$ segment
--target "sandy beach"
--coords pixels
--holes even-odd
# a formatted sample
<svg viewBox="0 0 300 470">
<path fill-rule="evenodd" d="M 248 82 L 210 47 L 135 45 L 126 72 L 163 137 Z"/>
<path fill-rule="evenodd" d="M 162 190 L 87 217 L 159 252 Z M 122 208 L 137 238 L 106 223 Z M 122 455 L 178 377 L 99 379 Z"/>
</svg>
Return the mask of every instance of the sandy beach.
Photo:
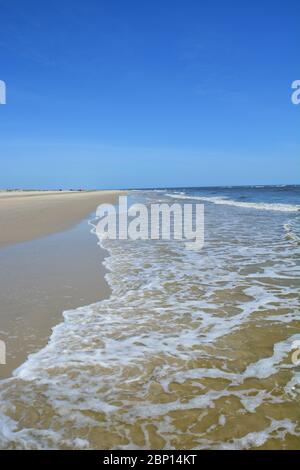
<svg viewBox="0 0 300 470">
<path fill-rule="evenodd" d="M 71 192 L 0 192 L 0 320 L 0 339 L 5 340 L 7 348 L 7 364 L 0 367 L 0 378 L 9 377 L 14 369 L 24 362 L 29 354 L 38 350 L 46 344 L 51 333 L 51 328 L 62 321 L 62 312 L 71 309 L 90 304 L 109 296 L 110 290 L 104 278 L 105 270 L 102 264 L 106 252 L 97 245 L 97 239 L 92 233 L 88 222 L 98 205 L 103 202 L 115 203 L 118 193 L 115 191 Z"/>
<path fill-rule="evenodd" d="M 114 202 L 118 192 L 109 190 L 105 191 L 15 191 L 0 191 L 0 247 L 11 244 L 30 240 L 61 231 L 65 230 L 78 222 L 86 215 L 94 210 L 101 203 Z"/>
<path fill-rule="evenodd" d="M 145 204 L 186 204 L 192 201 L 205 201 L 205 246 L 200 250 L 188 250 L 180 240 L 124 239 L 102 239 L 100 248 L 88 222 L 100 201 L 115 201 L 117 193 L 98 193 L 24 196 L 21 201 L 26 210 L 20 211 L 18 195 L 3 197 L 3 206 L 14 206 L 15 230 L 20 230 L 20 220 L 24 220 L 29 238 L 32 219 L 38 227 L 43 216 L 46 226 L 47 214 L 55 220 L 55 233 L 45 233 L 37 238 L 4 246 L 0 250 L 0 336 L 7 344 L 7 368 L 1 368 L 2 377 L 10 379 L 0 381 L 0 447 L 12 449 L 241 449 L 299 449 L 299 368 L 293 358 L 294 345 L 299 343 L 299 211 L 299 187 L 274 187 L 263 188 L 187 188 L 130 192 L 130 203 Z M 84 211 L 79 202 L 90 198 Z"/>
</svg>

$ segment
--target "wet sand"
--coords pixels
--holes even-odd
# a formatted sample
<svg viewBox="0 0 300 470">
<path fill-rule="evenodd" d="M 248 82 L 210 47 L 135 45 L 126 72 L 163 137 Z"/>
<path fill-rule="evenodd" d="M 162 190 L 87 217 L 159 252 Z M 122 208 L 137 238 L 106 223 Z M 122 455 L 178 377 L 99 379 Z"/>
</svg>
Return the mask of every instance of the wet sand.
<svg viewBox="0 0 300 470">
<path fill-rule="evenodd" d="M 7 365 L 0 365 L 0 378 L 9 377 L 14 369 L 24 362 L 29 354 L 38 350 L 46 344 L 51 333 L 51 328 L 63 320 L 62 311 L 93 303 L 109 296 L 110 290 L 104 278 L 105 270 L 102 264 L 106 252 L 97 245 L 97 238 L 91 231 L 91 227 L 88 223 L 99 203 L 104 202 L 114 203 L 118 193 L 113 191 L 104 192 L 59 194 L 55 193 L 30 194 L 22 195 L 0 193 L 0 218 L 1 222 L 0 243 L 0 339 L 5 341 L 7 350 Z"/>
</svg>

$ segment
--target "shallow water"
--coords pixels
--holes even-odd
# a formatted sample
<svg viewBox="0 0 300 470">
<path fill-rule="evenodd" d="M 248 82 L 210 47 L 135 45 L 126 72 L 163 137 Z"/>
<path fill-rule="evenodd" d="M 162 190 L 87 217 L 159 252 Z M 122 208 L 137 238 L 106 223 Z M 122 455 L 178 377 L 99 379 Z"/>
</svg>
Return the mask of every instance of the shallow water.
<svg viewBox="0 0 300 470">
<path fill-rule="evenodd" d="M 101 264 L 106 254 L 96 246 L 94 235 L 89 232 L 88 222 L 92 215 L 67 231 L 51 235 L 35 240 L 0 248 L 0 339 L 6 342 L 6 365 L 0 365 L 0 380 L 11 376 L 12 371 L 26 360 L 28 354 L 39 350 L 47 344 L 51 332 L 51 328 L 62 321 L 62 311 L 91 303 L 109 296 L 110 292 L 108 285 L 102 279 L 105 270 Z"/>
<path fill-rule="evenodd" d="M 237 190 L 215 189 L 132 192 L 132 199 L 144 202 L 186 202 L 202 200 L 205 204 L 205 247 L 199 252 L 186 250 L 183 241 L 101 241 L 110 254 L 105 262 L 109 272 L 107 279 L 112 289 L 110 298 L 98 303 L 64 313 L 64 322 L 55 328 L 47 347 L 31 357 L 14 373 L 14 377 L 0 384 L 1 410 L 0 447 L 5 448 L 73 448 L 124 449 L 130 448 L 181 449 L 224 448 L 231 449 L 300 449 L 299 407 L 300 369 L 291 359 L 293 341 L 300 340 L 299 301 L 299 242 L 289 232 L 298 237 L 299 217 L 299 189 L 251 188 Z"/>
</svg>

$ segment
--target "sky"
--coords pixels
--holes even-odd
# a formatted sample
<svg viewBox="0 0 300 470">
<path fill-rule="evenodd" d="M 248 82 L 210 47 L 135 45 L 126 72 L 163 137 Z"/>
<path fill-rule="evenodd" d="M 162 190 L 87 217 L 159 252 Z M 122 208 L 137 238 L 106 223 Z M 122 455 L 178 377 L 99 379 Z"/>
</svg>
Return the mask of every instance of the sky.
<svg viewBox="0 0 300 470">
<path fill-rule="evenodd" d="M 300 55 L 299 0 L 215 0 L 81 0 L 25 0 L 0 0 L 0 80 L 6 81 L 7 103 L 0 106 L 0 188 L 123 188 L 201 186 L 257 184 L 299 184 L 300 168 L 300 107 L 291 103 L 291 83 L 300 78 Z"/>
</svg>

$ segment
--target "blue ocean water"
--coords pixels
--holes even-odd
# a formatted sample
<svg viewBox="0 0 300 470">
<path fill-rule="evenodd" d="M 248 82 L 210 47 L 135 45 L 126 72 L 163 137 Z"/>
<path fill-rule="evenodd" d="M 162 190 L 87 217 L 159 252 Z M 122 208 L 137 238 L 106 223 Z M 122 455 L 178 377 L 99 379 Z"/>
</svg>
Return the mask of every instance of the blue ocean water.
<svg viewBox="0 0 300 470">
<path fill-rule="evenodd" d="M 178 188 L 172 189 L 172 193 L 184 195 L 192 197 L 196 196 L 199 197 L 210 198 L 212 202 L 221 202 L 222 199 L 230 202 L 234 204 L 242 203 L 241 208 L 245 202 L 254 206 L 252 208 L 263 209 L 265 205 L 269 205 L 269 209 L 280 210 L 280 206 L 284 211 L 284 206 L 291 211 L 295 211 L 300 210 L 300 185 L 281 185 L 279 186 L 235 186 L 192 188 Z"/>
<path fill-rule="evenodd" d="M 223 212 L 226 205 L 229 210 L 229 215 L 235 207 L 236 208 L 234 214 L 240 213 L 241 220 L 248 215 L 252 216 L 254 219 L 262 217 L 261 211 L 267 211 L 263 216 L 272 226 L 272 229 L 283 227 L 287 237 L 295 242 L 300 242 L 300 185 L 278 185 L 276 186 L 251 186 L 229 187 L 186 188 L 177 188 L 165 193 L 171 197 L 180 200 L 199 202 L 201 201 L 208 205 L 212 204 L 222 206 Z"/>
<path fill-rule="evenodd" d="M 236 186 L 232 187 L 228 186 L 224 187 L 182 188 L 180 190 L 174 189 L 174 192 L 181 191 L 188 195 L 192 195 L 210 197 L 220 197 L 235 201 L 235 202 L 262 203 L 278 205 L 276 204 L 294 205 L 300 209 L 300 185 L 278 185 L 274 186 Z"/>
</svg>

